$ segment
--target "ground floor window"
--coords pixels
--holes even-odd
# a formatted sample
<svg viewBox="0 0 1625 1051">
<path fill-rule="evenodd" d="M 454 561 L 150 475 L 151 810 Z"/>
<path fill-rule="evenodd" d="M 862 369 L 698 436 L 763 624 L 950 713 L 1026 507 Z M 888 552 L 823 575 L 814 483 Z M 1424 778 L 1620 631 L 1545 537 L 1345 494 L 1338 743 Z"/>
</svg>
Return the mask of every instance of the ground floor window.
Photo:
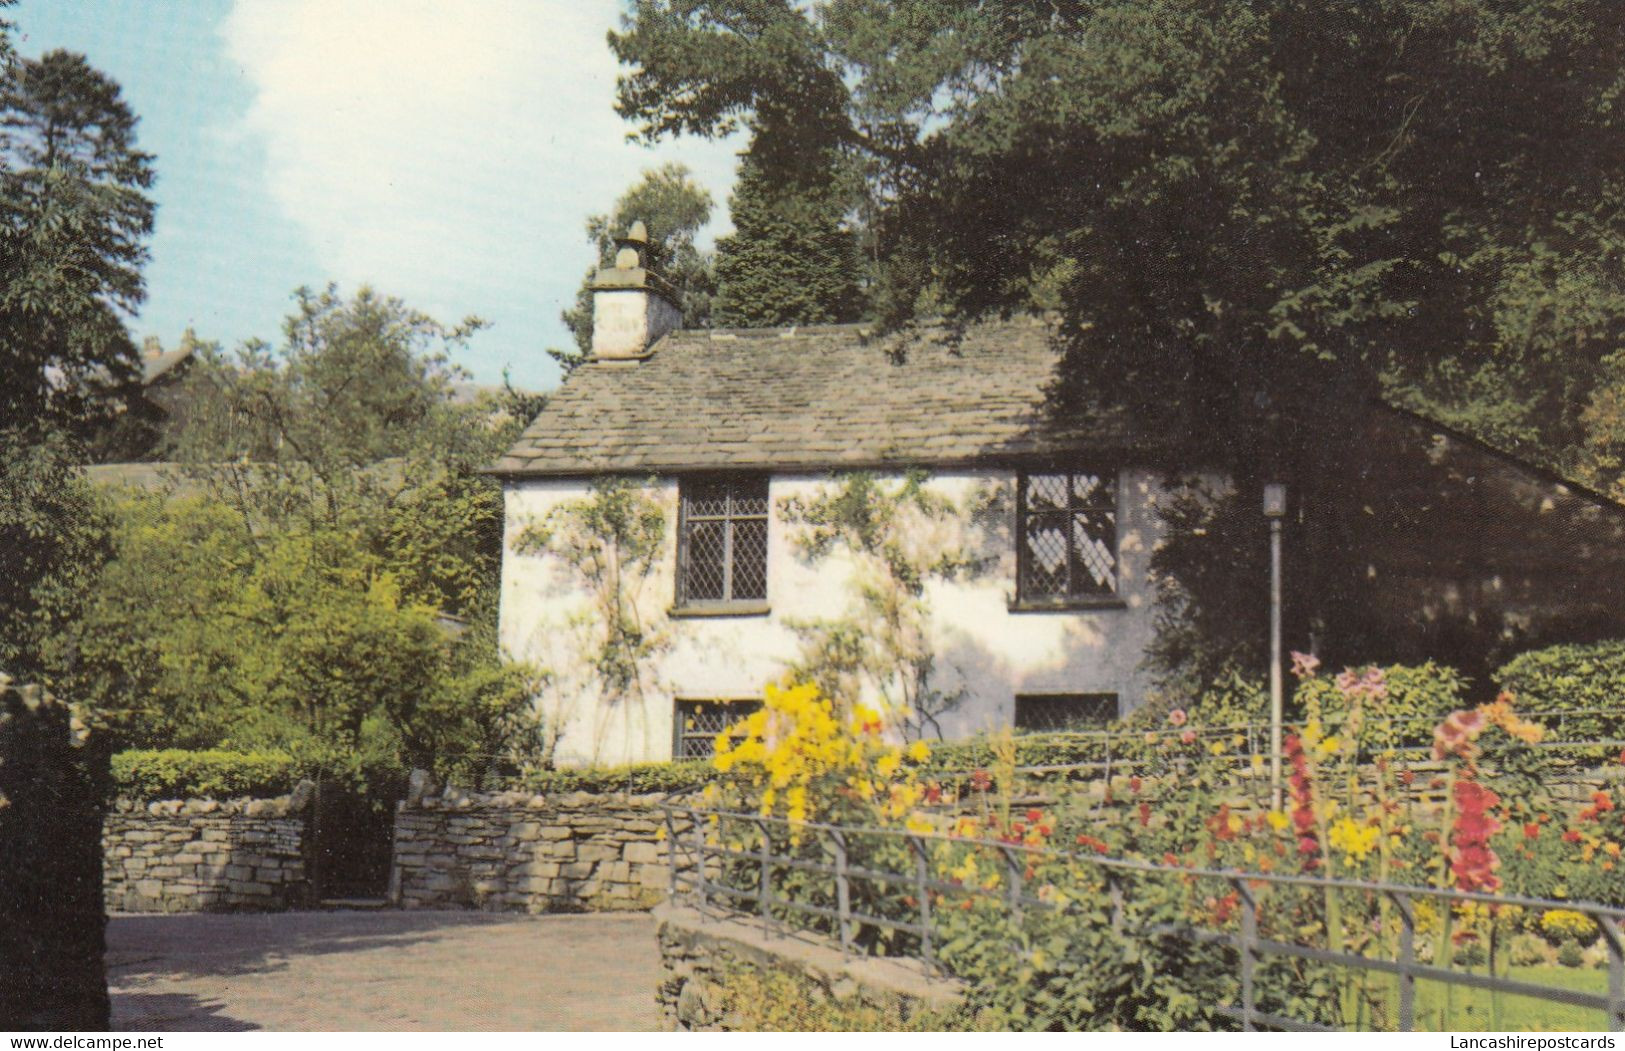
<svg viewBox="0 0 1625 1051">
<path fill-rule="evenodd" d="M 1103 729 L 1119 715 L 1118 696 L 1114 693 L 1055 693 L 1018 695 L 1015 699 L 1015 727 L 1018 732 L 1036 733 Z"/>
<path fill-rule="evenodd" d="M 762 707 L 762 701 L 755 699 L 713 699 L 703 700 L 679 699 L 675 701 L 673 755 L 674 759 L 708 759 L 714 755 L 715 737 Z"/>
</svg>

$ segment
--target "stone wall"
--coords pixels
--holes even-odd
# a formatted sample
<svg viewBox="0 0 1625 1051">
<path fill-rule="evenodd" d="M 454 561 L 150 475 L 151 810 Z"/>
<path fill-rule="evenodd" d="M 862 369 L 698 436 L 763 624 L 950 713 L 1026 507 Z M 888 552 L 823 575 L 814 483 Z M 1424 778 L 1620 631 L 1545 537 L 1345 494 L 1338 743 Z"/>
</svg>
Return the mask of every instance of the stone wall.
<svg viewBox="0 0 1625 1051">
<path fill-rule="evenodd" d="M 900 1029 L 929 1018 L 946 1016 L 964 1004 L 963 986 L 956 981 L 932 975 L 916 960 L 843 956 L 838 947 L 802 932 L 790 937 L 774 932 L 757 919 L 713 912 L 674 902 L 655 908 L 663 973 L 656 993 L 666 1030 L 721 1031 L 756 1028 L 749 1016 L 768 1014 L 763 1005 L 740 1004 L 741 971 L 756 979 L 750 987 L 790 991 L 795 1000 L 767 1005 L 772 1015 L 787 1016 L 785 1028 L 828 1028 L 832 1015 L 859 1023 L 863 1029 Z"/>
<path fill-rule="evenodd" d="M 104 960 L 106 914 L 103 908 L 99 835 L 109 784 L 107 751 L 66 706 L 35 687 L 15 688 L 0 674 L 0 1030 L 95 1030 L 108 1028 L 109 1008 Z"/>
<path fill-rule="evenodd" d="M 410 795 L 396 814 L 391 899 L 408 909 L 471 908 L 522 912 L 647 910 L 664 897 L 669 878 L 659 805 L 666 795 L 596 794 L 577 792 L 552 797 L 519 792 L 479 795 L 449 789 L 437 796 Z"/>
<path fill-rule="evenodd" d="M 306 873 L 305 838 L 312 792 L 307 782 L 287 796 L 261 800 L 176 800 L 147 803 L 119 801 L 105 819 L 102 838 L 106 903 L 110 910 L 132 912 L 275 911 L 309 904 L 309 886 Z"/>
</svg>

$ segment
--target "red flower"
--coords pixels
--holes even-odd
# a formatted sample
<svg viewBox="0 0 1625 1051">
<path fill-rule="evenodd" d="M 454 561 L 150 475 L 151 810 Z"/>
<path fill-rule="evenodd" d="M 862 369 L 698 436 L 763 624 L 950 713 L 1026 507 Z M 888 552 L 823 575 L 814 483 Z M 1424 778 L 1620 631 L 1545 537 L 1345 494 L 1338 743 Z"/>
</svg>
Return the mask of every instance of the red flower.
<svg viewBox="0 0 1625 1051">
<path fill-rule="evenodd" d="M 1041 824 L 1036 827 L 1037 834 L 1042 837 L 1047 837 L 1051 835 L 1052 830 L 1048 824 Z"/>
<path fill-rule="evenodd" d="M 1533 840 L 1538 837 L 1540 833 L 1540 826 L 1536 823 L 1526 823 L 1523 830 L 1525 838 Z"/>
<path fill-rule="evenodd" d="M 1614 806 L 1607 792 L 1599 791 L 1592 796 L 1597 813 L 1605 813 L 1613 810 Z"/>
<path fill-rule="evenodd" d="M 1042 818 L 1042 812 L 1036 809 L 1029 809 L 1026 813 L 1026 818 L 1028 822 L 1035 823 L 1039 822 Z"/>
<path fill-rule="evenodd" d="M 1488 811 L 1501 802 L 1497 795 L 1465 775 L 1456 781 L 1454 788 L 1457 815 L 1452 831 L 1451 840 L 1455 848 L 1450 854 L 1450 870 L 1455 875 L 1457 888 L 1466 891 L 1495 891 L 1501 884 L 1496 872 L 1499 866 L 1499 858 L 1489 846 L 1489 840 L 1503 825 Z"/>
<path fill-rule="evenodd" d="M 1130 778 L 1130 787 L 1132 792 L 1137 793 L 1141 791 L 1143 784 L 1142 779 L 1136 775 Z"/>
<path fill-rule="evenodd" d="M 1162 859 L 1164 864 L 1168 866 L 1177 866 L 1179 862 L 1175 854 L 1171 852 L 1165 852 Z"/>
<path fill-rule="evenodd" d="M 1563 841 L 1571 844 L 1580 842 L 1582 838 L 1581 832 L 1571 829 L 1564 832 L 1562 836 Z"/>
<path fill-rule="evenodd" d="M 985 769 L 977 769 L 971 773 L 970 782 L 973 789 L 979 792 L 987 792 L 991 786 L 991 777 Z"/>
<path fill-rule="evenodd" d="M 1079 835 L 1077 838 L 1078 845 L 1088 847 L 1099 854 L 1106 854 L 1109 850 L 1108 844 L 1103 841 L 1088 835 Z"/>
<path fill-rule="evenodd" d="M 1180 739 L 1182 743 L 1188 745 L 1194 743 L 1197 738 L 1196 730 L 1191 729 L 1186 729 L 1181 734 Z"/>
<path fill-rule="evenodd" d="M 943 797 L 943 793 L 940 784 L 933 782 L 926 787 L 924 793 L 924 798 L 927 803 L 932 804 L 940 803 Z"/>
<path fill-rule="evenodd" d="M 1142 827 L 1148 826 L 1151 816 L 1151 809 L 1148 803 L 1143 802 L 1138 805 L 1138 815 L 1139 821 Z"/>
<path fill-rule="evenodd" d="M 1408 787 L 1415 781 L 1415 773 L 1407 769 L 1400 772 L 1398 778 L 1401 784 Z"/>
</svg>

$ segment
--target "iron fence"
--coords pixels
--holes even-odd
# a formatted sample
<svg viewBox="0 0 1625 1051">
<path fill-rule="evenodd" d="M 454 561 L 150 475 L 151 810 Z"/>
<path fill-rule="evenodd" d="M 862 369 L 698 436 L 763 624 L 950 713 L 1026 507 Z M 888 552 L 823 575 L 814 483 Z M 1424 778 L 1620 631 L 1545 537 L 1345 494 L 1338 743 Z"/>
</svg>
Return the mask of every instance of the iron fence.
<svg viewBox="0 0 1625 1051">
<path fill-rule="evenodd" d="M 1236 955 L 1234 1002 L 1216 1005 L 1216 1013 L 1239 1024 L 1243 1030 L 1336 1031 L 1334 1026 L 1261 1008 L 1260 967 L 1268 960 L 1298 960 L 1394 978 L 1393 1027 L 1404 1032 L 1416 1029 L 1418 982 L 1518 996 L 1604 1012 L 1609 1030 L 1625 1031 L 1625 910 L 1591 903 L 1506 896 L 1404 884 L 1166 865 L 994 840 L 961 838 L 901 829 L 813 822 L 667 803 L 663 808 L 669 842 L 670 896 L 738 911 L 745 902 L 772 927 L 832 934 L 844 954 L 865 953 L 865 931 L 887 931 L 906 936 L 901 952 L 940 970 L 932 896 L 997 899 L 1018 923 L 1025 910 L 1070 910 L 1075 902 L 1059 903 L 1031 891 L 1028 875 L 1037 860 L 1067 862 L 1098 874 L 1114 928 L 1134 936 L 1177 936 L 1226 947 Z M 1419 903 L 1430 902 L 1435 916 L 1449 916 L 1465 906 L 1578 911 L 1594 924 L 1607 952 L 1607 992 L 1596 993 L 1487 973 L 1473 973 L 1419 958 Z M 1399 921 L 1392 957 L 1351 951 L 1329 937 L 1325 946 L 1268 936 L 1260 927 L 1261 892 L 1272 887 L 1352 895 L 1385 905 Z M 1211 926 L 1161 924 L 1134 932 L 1125 929 L 1136 882 L 1148 880 L 1219 884 L 1234 894 L 1236 922 Z M 943 879 L 932 871 L 931 848 L 942 842 L 980 851 L 1002 860 L 1003 876 L 997 889 Z M 891 916 L 854 908 L 853 884 L 859 881 L 893 887 Z M 803 873 L 829 881 L 822 895 L 791 895 L 780 886 L 789 873 Z M 883 840 L 902 846 L 908 865 L 887 867 L 874 850 L 854 852 L 856 842 Z M 738 885 L 740 873 L 727 871 L 730 861 L 754 864 L 750 887 Z M 750 829 L 756 847 L 730 842 L 728 827 Z"/>
<path fill-rule="evenodd" d="M 1249 722 L 1213 726 L 1160 727 L 1137 730 L 1114 729 L 1053 731 L 1022 733 L 1017 738 L 1018 749 L 1043 746 L 1077 755 L 1076 761 L 1016 765 L 1017 772 L 1028 775 L 1076 774 L 1099 775 L 1143 769 L 1157 770 L 1180 760 L 1147 752 L 1147 736 L 1161 740 L 1188 732 L 1194 745 L 1225 741 L 1229 757 L 1238 766 L 1246 766 L 1256 757 L 1268 760 L 1270 753 L 1270 726 L 1266 722 Z M 1581 761 L 1599 759 L 1625 748 L 1625 714 L 1612 709 L 1574 709 L 1566 710 L 1519 712 L 1520 717 L 1542 725 L 1547 735 L 1531 747 Z M 1441 717 L 1439 715 L 1371 718 L 1364 721 L 1361 761 L 1390 753 L 1399 762 L 1424 764 L 1432 760 L 1432 735 Z M 942 771 L 939 776 L 949 779 L 969 777 L 972 769 Z"/>
</svg>

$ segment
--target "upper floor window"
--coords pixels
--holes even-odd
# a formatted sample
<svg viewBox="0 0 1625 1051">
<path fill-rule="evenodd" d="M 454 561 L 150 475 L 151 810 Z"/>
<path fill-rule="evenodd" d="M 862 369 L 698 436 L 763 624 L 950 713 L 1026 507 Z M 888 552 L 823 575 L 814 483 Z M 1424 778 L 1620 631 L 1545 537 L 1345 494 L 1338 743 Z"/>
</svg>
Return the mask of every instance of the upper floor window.
<svg viewBox="0 0 1625 1051">
<path fill-rule="evenodd" d="M 1117 591 L 1117 481 L 1115 473 L 1079 470 L 1021 474 L 1018 478 L 1017 538 L 1018 600 L 1023 603 L 1058 604 L 1115 598 Z"/>
<path fill-rule="evenodd" d="M 677 587 L 677 606 L 684 607 L 759 605 L 767 600 L 768 485 L 765 476 L 719 476 L 682 480 Z"/>
</svg>

